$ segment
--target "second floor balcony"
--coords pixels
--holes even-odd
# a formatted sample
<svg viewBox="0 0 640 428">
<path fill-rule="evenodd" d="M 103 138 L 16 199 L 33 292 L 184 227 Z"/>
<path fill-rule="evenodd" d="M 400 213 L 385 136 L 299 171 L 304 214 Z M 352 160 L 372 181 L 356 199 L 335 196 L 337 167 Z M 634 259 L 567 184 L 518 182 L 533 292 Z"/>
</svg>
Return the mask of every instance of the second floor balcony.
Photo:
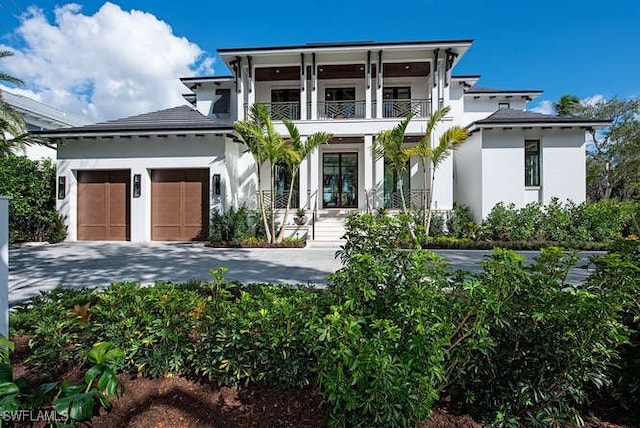
<svg viewBox="0 0 640 428">
<path fill-rule="evenodd" d="M 382 102 L 382 111 L 378 114 L 375 100 L 370 104 L 371 114 L 367 116 L 367 104 L 365 100 L 318 101 L 317 106 L 316 120 L 343 120 L 373 118 L 403 118 L 411 113 L 414 117 L 423 118 L 429 117 L 432 112 L 432 103 L 430 99 L 387 99 Z M 277 102 L 263 103 L 268 109 L 273 120 L 312 120 L 312 103 L 307 103 L 306 115 L 302 118 L 301 103 L 297 101 L 291 102 Z M 249 105 L 245 105 L 245 115 L 249 109 Z"/>
</svg>

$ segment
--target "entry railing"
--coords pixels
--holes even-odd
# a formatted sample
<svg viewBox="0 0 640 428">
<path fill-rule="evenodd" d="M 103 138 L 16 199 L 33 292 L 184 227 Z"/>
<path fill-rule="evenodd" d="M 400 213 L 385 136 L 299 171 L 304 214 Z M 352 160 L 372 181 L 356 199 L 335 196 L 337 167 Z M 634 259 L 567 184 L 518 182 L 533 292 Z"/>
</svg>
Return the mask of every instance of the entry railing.
<svg viewBox="0 0 640 428">
<path fill-rule="evenodd" d="M 412 209 L 419 209 L 424 207 L 424 200 L 425 194 L 429 190 L 417 189 L 404 189 L 403 191 L 406 207 Z M 385 208 L 398 209 L 402 208 L 402 198 L 400 192 L 385 193 L 384 198 L 384 204 Z"/>
</svg>

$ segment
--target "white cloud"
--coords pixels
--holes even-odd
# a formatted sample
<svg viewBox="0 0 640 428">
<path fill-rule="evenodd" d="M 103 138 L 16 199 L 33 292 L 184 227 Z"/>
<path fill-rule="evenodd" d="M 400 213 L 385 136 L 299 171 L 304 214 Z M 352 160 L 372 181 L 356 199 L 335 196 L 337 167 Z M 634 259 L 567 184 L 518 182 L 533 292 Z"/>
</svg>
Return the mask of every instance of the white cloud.
<svg viewBox="0 0 640 428">
<path fill-rule="evenodd" d="M 606 97 L 601 94 L 597 94 L 592 96 L 584 98 L 580 100 L 580 103 L 585 106 L 591 106 L 595 105 L 604 101 L 606 101 Z"/>
<path fill-rule="evenodd" d="M 536 106 L 530 109 L 530 111 L 538 113 L 548 114 L 551 115 L 555 114 L 555 110 L 553 104 L 555 104 L 551 101 L 545 100 L 541 100 Z"/>
<path fill-rule="evenodd" d="M 25 91 L 33 93 L 34 98 L 93 121 L 101 121 L 165 108 L 185 103 L 180 94 L 187 90 L 179 81 L 177 77 L 212 73 L 213 58 L 207 55 L 195 44 L 182 37 L 175 36 L 171 27 L 151 14 L 137 10 L 125 11 L 117 5 L 107 2 L 93 16 L 83 15 L 79 4 L 69 4 L 55 8 L 54 24 L 49 22 L 41 9 L 31 7 L 23 17 L 16 33 L 25 47 L 20 49 L 0 44 L 0 50 L 7 49 L 15 52 L 14 56 L 3 59 L 2 69 L 28 83 Z"/>
</svg>

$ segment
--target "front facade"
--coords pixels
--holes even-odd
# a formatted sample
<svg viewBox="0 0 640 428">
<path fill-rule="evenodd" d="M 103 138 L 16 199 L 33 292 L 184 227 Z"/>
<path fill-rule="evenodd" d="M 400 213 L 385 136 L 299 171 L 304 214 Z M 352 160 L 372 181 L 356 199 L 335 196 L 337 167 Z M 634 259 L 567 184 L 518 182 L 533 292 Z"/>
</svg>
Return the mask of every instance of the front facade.
<svg viewBox="0 0 640 428">
<path fill-rule="evenodd" d="M 589 121 L 526 113 L 526 103 L 541 93 L 533 90 L 497 90 L 476 86 L 479 76 L 455 76 L 453 68 L 471 45 L 470 39 L 426 42 L 314 44 L 264 48 L 220 49 L 219 54 L 231 70 L 230 76 L 192 77 L 181 79 L 190 92 L 184 96 L 190 105 L 94 125 L 42 133 L 58 143 L 58 208 L 67 216 L 70 239 L 173 240 L 205 239 L 207 233 L 209 210 L 244 205 L 256 208 L 257 168 L 246 148 L 233 131 L 234 122 L 246 119 L 253 103 L 266 104 L 277 129 L 287 137 L 282 118 L 295 122 L 303 138 L 321 130 L 335 135 L 332 141 L 315 151 L 300 167 L 296 188 L 288 190 L 289 176 L 285 168 L 277 166 L 276 186 L 267 196 L 281 200 L 292 190 L 296 206 L 316 213 L 318 217 L 355 210 L 366 211 L 399 206 L 398 181 L 403 180 L 405 197 L 414 208 L 419 208 L 424 192 L 432 192 L 435 208 L 448 211 L 456 201 L 470 206 L 479 221 L 497 201 L 513 202 L 521 206 L 532 200 L 547 201 L 553 196 L 578 202 L 585 199 L 585 129 L 600 125 Z M 406 145 L 415 144 L 424 133 L 427 121 L 437 107 L 451 106 L 450 113 L 436 130 L 436 140 L 445 129 L 456 124 L 470 131 L 469 141 L 436 171 L 435 189 L 423 189 L 421 166 L 411 159 L 406 177 L 395 177 L 382 159 L 375 159 L 371 149 L 378 133 L 393 127 L 409 113 L 415 115 L 406 132 Z"/>
</svg>

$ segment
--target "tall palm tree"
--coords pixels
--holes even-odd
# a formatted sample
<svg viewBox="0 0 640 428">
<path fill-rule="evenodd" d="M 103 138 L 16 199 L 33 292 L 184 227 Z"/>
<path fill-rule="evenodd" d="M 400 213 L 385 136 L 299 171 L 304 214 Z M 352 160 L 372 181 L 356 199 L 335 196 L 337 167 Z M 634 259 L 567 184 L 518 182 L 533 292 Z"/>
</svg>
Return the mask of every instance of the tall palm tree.
<svg viewBox="0 0 640 428">
<path fill-rule="evenodd" d="M 21 115 L 2 99 L 2 95 L 0 90 L 0 155 L 6 155 L 12 152 L 15 147 L 23 147 L 26 142 L 27 127 L 25 122 Z M 0 82 L 22 85 L 23 81 L 0 70 Z M 0 51 L 0 59 L 12 56 L 14 52 L 6 51 Z"/>
<path fill-rule="evenodd" d="M 422 164 L 424 181 L 423 214 L 423 223 L 428 237 L 432 214 L 432 209 L 433 191 L 436 171 L 458 146 L 465 142 L 468 137 L 467 132 L 462 128 L 458 126 L 451 127 L 444 131 L 440 137 L 437 145 L 432 146 L 433 133 L 436 127 L 450 111 L 450 107 L 447 106 L 436 110 L 430 118 L 427 124 L 425 135 L 416 146 L 409 149 L 408 153 L 419 158 Z"/>
<path fill-rule="evenodd" d="M 247 151 L 252 154 L 257 165 L 258 185 L 258 199 L 267 238 L 270 243 L 276 243 L 277 235 L 275 229 L 275 167 L 278 162 L 290 157 L 291 145 L 280 136 L 276 131 L 266 106 L 262 104 L 254 104 L 250 111 L 250 120 L 237 122 L 234 124 L 234 128 L 248 147 Z M 271 195 L 269 203 L 269 213 L 267 213 L 264 197 L 264 191 L 261 176 L 261 169 L 267 163 L 270 174 L 270 183 Z"/>
<path fill-rule="evenodd" d="M 376 160 L 386 158 L 390 167 L 398 176 L 402 177 L 406 171 L 408 162 L 410 158 L 410 154 L 407 148 L 403 147 L 406 129 L 413 116 L 411 113 L 392 129 L 380 132 L 377 136 L 372 149 L 372 154 Z M 402 178 L 398 182 L 398 189 L 401 199 L 402 210 L 404 214 L 408 213 L 404 194 Z"/>
<path fill-rule="evenodd" d="M 282 242 L 285 232 L 285 227 L 291 203 L 293 190 L 300 166 L 303 160 L 307 159 L 312 152 L 320 146 L 329 142 L 334 135 L 323 132 L 316 132 L 303 141 L 299 131 L 295 124 L 287 119 L 282 119 L 290 137 L 288 141 L 291 148 L 289 155 L 286 161 L 291 173 L 290 189 L 281 229 L 280 230 L 277 242 Z"/>
</svg>

